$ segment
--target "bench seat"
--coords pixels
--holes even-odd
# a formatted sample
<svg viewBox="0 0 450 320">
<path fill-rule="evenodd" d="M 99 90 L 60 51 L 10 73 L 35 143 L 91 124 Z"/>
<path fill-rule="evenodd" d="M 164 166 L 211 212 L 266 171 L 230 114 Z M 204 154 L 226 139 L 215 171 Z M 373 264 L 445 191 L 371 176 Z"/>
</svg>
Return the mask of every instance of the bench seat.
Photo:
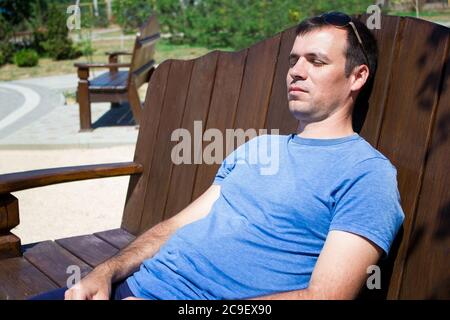
<svg viewBox="0 0 450 320">
<path fill-rule="evenodd" d="M 74 274 L 68 267 L 78 265 L 82 278 L 96 266 L 114 255 L 132 241 L 135 237 L 123 229 L 119 228 L 92 234 L 59 239 L 55 241 L 46 241 L 22 246 L 23 256 L 0 260 L 0 300 L 7 300 L 26 299 L 44 292 L 62 287 L 67 286 L 67 279 Z"/>
<path fill-rule="evenodd" d="M 89 90 L 92 92 L 107 92 L 109 91 L 114 92 L 118 92 L 122 91 L 125 92 L 127 91 L 128 71 L 124 70 L 125 71 L 119 71 L 115 73 L 106 72 L 96 77 L 89 82 Z"/>
</svg>

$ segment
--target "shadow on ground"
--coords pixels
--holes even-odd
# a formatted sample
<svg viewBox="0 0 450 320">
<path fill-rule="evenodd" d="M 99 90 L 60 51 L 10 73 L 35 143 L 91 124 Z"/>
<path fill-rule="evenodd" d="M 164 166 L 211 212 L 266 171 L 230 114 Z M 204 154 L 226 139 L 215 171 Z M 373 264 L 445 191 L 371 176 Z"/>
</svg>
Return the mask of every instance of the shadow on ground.
<svg viewBox="0 0 450 320">
<path fill-rule="evenodd" d="M 109 110 L 96 121 L 92 124 L 92 128 L 95 129 L 100 127 L 123 126 L 135 126 L 136 124 L 134 120 L 132 112 L 128 103 L 127 102 L 119 104 L 112 104 L 111 110 Z"/>
</svg>

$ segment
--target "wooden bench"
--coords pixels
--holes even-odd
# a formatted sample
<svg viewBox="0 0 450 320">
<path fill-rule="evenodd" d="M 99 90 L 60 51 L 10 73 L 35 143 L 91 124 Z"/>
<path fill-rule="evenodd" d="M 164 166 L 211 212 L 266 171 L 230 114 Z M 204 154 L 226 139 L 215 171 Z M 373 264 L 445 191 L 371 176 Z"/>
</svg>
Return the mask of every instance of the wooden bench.
<svg viewBox="0 0 450 320">
<path fill-rule="evenodd" d="M 128 101 L 132 111 L 135 122 L 139 124 L 141 119 L 142 105 L 139 97 L 138 90 L 144 83 L 147 83 L 154 69 L 155 62 L 154 60 L 155 44 L 160 37 L 159 26 L 156 16 L 151 16 L 140 28 L 135 41 L 133 53 L 123 52 L 114 52 L 108 53 L 109 57 L 109 63 L 76 63 L 75 65 L 78 69 L 78 74 L 79 80 L 77 94 L 77 100 L 79 104 L 80 116 L 80 131 L 88 131 L 92 130 L 91 123 L 91 103 L 100 102 L 111 102 L 113 105 L 119 103 Z M 91 68 L 107 68 L 110 70 L 90 80 L 89 79 L 89 74 Z M 122 55 L 131 55 L 131 63 L 118 63 L 118 57 Z M 121 70 L 118 68 L 128 68 L 128 70 Z"/>
<path fill-rule="evenodd" d="M 279 129 L 281 134 L 295 133 L 298 123 L 290 114 L 287 107 L 285 77 L 288 67 L 288 56 L 295 36 L 294 27 L 239 52 L 212 52 L 198 59 L 186 61 L 172 60 L 163 62 L 155 71 L 150 81 L 133 163 L 128 163 L 42 170 L 0 176 L 0 251 L 4 259 L 0 261 L 0 299 L 21 299 L 65 284 L 67 266 L 76 264 L 84 275 L 102 261 L 113 255 L 137 235 L 164 219 L 171 217 L 203 192 L 212 182 L 218 166 L 201 164 L 174 165 L 171 159 L 171 150 L 178 142 L 171 142 L 171 134 L 175 129 L 185 128 L 192 133 L 194 120 L 204 121 L 204 129 L 217 128 L 223 132 L 228 128 L 256 128 Z M 449 28 L 413 18 L 382 16 L 382 29 L 375 32 L 380 48 L 379 67 L 366 112 L 362 103 L 355 110 L 355 127 L 365 139 L 389 158 L 397 168 L 399 188 L 406 217 L 403 228 L 396 240 L 389 259 L 380 263 L 382 270 L 382 289 L 362 292 L 361 298 L 417 299 L 450 297 L 449 253 L 450 229 L 449 225 L 450 191 L 449 185 L 450 141 L 449 127 L 450 111 L 450 97 Z M 70 181 L 120 175 L 131 175 L 129 183 L 121 228 L 89 235 L 42 242 L 20 248 L 20 240 L 9 231 L 19 223 L 18 200 L 9 193 L 19 190 Z"/>
</svg>

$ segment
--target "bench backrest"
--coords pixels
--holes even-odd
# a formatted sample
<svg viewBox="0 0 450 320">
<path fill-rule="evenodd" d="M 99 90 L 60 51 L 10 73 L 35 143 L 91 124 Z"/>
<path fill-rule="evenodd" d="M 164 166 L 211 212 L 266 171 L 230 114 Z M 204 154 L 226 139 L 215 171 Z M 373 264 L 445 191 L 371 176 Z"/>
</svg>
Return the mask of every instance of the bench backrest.
<svg viewBox="0 0 450 320">
<path fill-rule="evenodd" d="M 160 37 L 160 27 L 156 15 L 152 15 L 139 29 L 135 41 L 129 76 L 129 82 L 133 81 L 133 84 L 138 88 L 149 80 L 151 71 L 155 64 L 154 57 L 156 43 Z"/>
<path fill-rule="evenodd" d="M 375 31 L 380 51 L 379 66 L 366 112 L 361 104 L 355 110 L 355 128 L 370 143 L 388 157 L 397 168 L 399 188 L 406 217 L 403 229 L 398 237 L 388 260 L 382 266 L 382 289 L 368 295 L 392 298 L 424 298 L 448 296 L 449 245 L 450 231 L 449 217 L 450 205 L 449 171 L 450 155 L 450 96 L 449 29 L 432 23 L 412 18 L 382 16 L 382 29 Z M 161 64 L 151 78 L 134 159 L 145 167 L 143 176 L 131 178 L 124 212 L 122 227 L 137 234 L 178 212 L 204 191 L 212 182 L 219 165 L 194 164 L 174 165 L 171 159 L 171 150 L 178 142 L 170 140 L 174 129 L 185 128 L 194 136 L 194 120 L 202 121 L 203 129 L 216 128 L 223 132 L 228 128 L 280 129 L 280 134 L 294 133 L 298 123 L 288 112 L 285 83 L 289 55 L 295 36 L 295 28 L 291 28 L 240 52 L 212 52 L 198 59 L 186 61 L 170 60 Z"/>
</svg>

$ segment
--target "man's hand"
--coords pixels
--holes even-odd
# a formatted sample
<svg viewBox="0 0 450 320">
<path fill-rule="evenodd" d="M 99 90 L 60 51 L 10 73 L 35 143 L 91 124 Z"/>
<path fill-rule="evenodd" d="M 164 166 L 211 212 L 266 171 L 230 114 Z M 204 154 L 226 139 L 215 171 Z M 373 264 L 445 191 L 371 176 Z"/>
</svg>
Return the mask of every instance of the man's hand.
<svg viewBox="0 0 450 320">
<path fill-rule="evenodd" d="M 112 280 L 112 276 L 106 268 L 98 268 L 100 269 L 95 269 L 84 278 L 78 283 L 69 289 L 65 293 L 65 300 L 109 300 L 111 292 Z"/>
</svg>

